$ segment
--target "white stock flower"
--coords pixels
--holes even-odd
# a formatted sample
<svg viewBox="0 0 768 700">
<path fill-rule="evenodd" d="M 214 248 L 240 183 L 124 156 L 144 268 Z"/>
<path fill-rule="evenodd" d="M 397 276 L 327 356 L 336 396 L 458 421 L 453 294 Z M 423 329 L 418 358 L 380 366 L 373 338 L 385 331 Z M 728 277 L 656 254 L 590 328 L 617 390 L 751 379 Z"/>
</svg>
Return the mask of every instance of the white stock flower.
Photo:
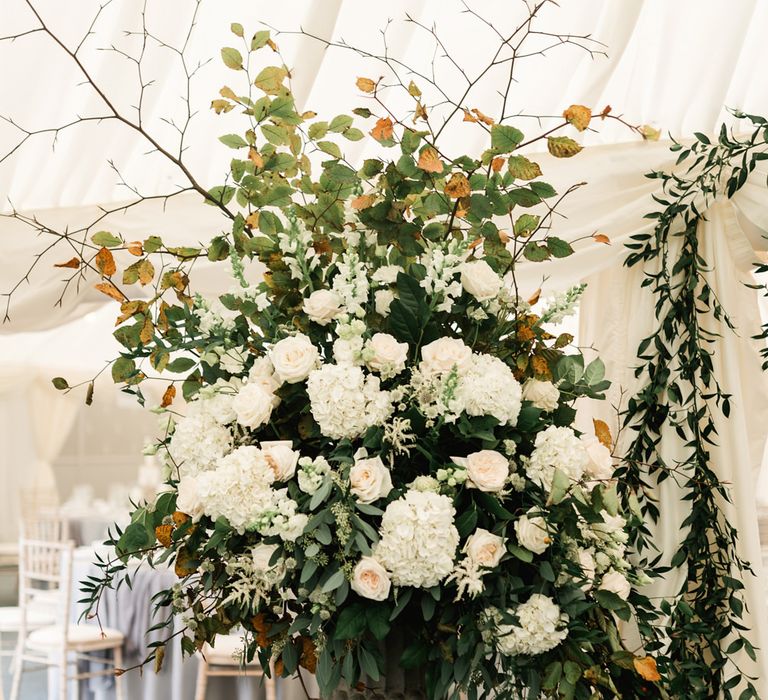
<svg viewBox="0 0 768 700">
<path fill-rule="evenodd" d="M 285 441 L 261 441 L 260 447 L 268 464 L 273 471 L 276 481 L 285 482 L 292 478 L 296 471 L 296 467 L 300 456 L 298 452 L 292 449 L 292 442 L 287 440 Z"/>
<path fill-rule="evenodd" d="M 390 471 L 384 464 L 379 456 L 358 458 L 356 454 L 355 462 L 349 471 L 350 491 L 359 502 L 368 504 L 385 497 L 389 494 L 393 487 Z"/>
<path fill-rule="evenodd" d="M 361 597 L 377 601 L 383 601 L 388 597 L 391 587 L 391 581 L 388 573 L 375 557 L 363 556 L 354 568 L 351 587 Z"/>
<path fill-rule="evenodd" d="M 616 594 L 623 600 L 627 600 L 631 592 L 631 585 L 624 575 L 614 569 L 609 569 L 603 576 L 598 590 L 605 590 Z"/>
<path fill-rule="evenodd" d="M 463 550 L 466 554 L 468 558 L 475 567 L 490 568 L 495 568 L 500 562 L 505 552 L 504 543 L 503 538 L 492 533 L 482 528 L 478 528 L 467 540 Z"/>
<path fill-rule="evenodd" d="M 587 591 L 591 589 L 594 584 L 594 581 L 596 573 L 596 564 L 595 559 L 592 553 L 589 549 L 579 548 L 577 562 L 582 570 L 583 577 L 585 580 L 581 586 L 582 590 Z"/>
<path fill-rule="evenodd" d="M 568 635 L 568 617 L 551 598 L 541 594 L 532 594 L 528 601 L 518 605 L 510 611 L 518 618 L 518 624 L 498 624 L 496 631 L 496 640 L 499 651 L 506 656 L 533 655 L 541 654 L 558 646 Z"/>
<path fill-rule="evenodd" d="M 472 351 L 463 341 L 448 337 L 444 337 L 425 345 L 421 349 L 422 360 L 419 369 L 426 374 L 442 374 L 449 373 L 455 366 L 459 374 L 468 367 L 472 358 Z"/>
<path fill-rule="evenodd" d="M 374 293 L 375 312 L 385 317 L 389 315 L 391 303 L 395 299 L 395 295 L 393 291 L 388 289 L 384 289 L 378 290 Z"/>
<path fill-rule="evenodd" d="M 303 305 L 304 311 L 310 319 L 319 325 L 325 326 L 342 313 L 342 301 L 338 294 L 328 289 L 319 289 L 311 293 L 309 297 L 305 299 Z"/>
<path fill-rule="evenodd" d="M 509 460 L 499 452 L 492 450 L 483 450 L 469 454 L 466 458 L 451 457 L 453 461 L 466 469 L 468 477 L 467 486 L 476 488 L 481 491 L 490 492 L 498 492 L 503 489 L 509 475 Z"/>
<path fill-rule="evenodd" d="M 596 436 L 592 435 L 582 435 L 580 439 L 588 457 L 588 461 L 585 469 L 585 473 L 588 478 L 598 481 L 608 481 L 613 477 L 614 467 L 610 451 L 606 446 L 602 444 Z"/>
<path fill-rule="evenodd" d="M 454 523 L 455 512 L 451 499 L 446 496 L 433 493 L 408 490 L 404 496 L 388 505 L 382 518 L 380 530 L 381 538 L 374 548 L 374 556 L 390 572 L 393 583 L 398 586 L 409 586 L 429 588 L 439 583 L 453 571 L 455 554 L 459 541 L 459 535 Z"/>
<path fill-rule="evenodd" d="M 297 475 L 297 480 L 299 488 L 302 492 L 312 495 L 316 492 L 321 485 L 325 477 L 330 471 L 330 466 L 326 459 L 322 457 L 318 457 L 313 460 L 308 457 L 303 457 L 299 459 L 299 469 Z"/>
<path fill-rule="evenodd" d="M 372 275 L 372 280 L 381 284 L 392 284 L 396 282 L 398 273 L 402 272 L 404 269 L 397 265 L 384 265 L 375 270 Z"/>
<path fill-rule="evenodd" d="M 392 407 L 389 393 L 380 389 L 380 380 L 376 377 L 366 376 L 360 368 L 355 366 L 326 364 L 311 372 L 307 381 L 307 391 L 310 401 L 312 415 L 318 424 L 323 435 L 336 440 L 359 437 L 370 427 L 383 424 L 392 412 Z"/>
<path fill-rule="evenodd" d="M 479 301 L 487 301 L 496 297 L 503 286 L 502 280 L 499 276 L 490 266 L 485 260 L 476 260 L 463 263 L 461 266 L 461 276 L 460 276 L 462 287 Z"/>
<path fill-rule="evenodd" d="M 518 541 L 521 546 L 536 554 L 541 554 L 548 548 L 552 541 L 548 529 L 546 521 L 540 515 L 536 515 L 539 511 L 535 508 L 531 508 L 527 514 L 523 515 L 516 521 L 514 526 Z"/>
<path fill-rule="evenodd" d="M 272 411 L 279 402 L 279 398 L 268 389 L 269 383 L 257 381 L 250 381 L 239 390 L 232 403 L 232 408 L 236 415 L 237 422 L 241 425 L 251 428 L 257 428 L 269 421 Z"/>
<path fill-rule="evenodd" d="M 274 345 L 269 354 L 276 375 L 280 382 L 292 384 L 305 380 L 309 374 L 317 365 L 319 361 L 319 354 L 317 349 L 306 335 L 300 333 L 283 339 Z"/>
<path fill-rule="evenodd" d="M 385 333 L 376 333 L 368 340 L 364 352 L 366 366 L 372 371 L 378 372 L 384 378 L 394 377 L 405 369 L 408 353 L 408 344 L 399 342 L 392 335 Z"/>
<path fill-rule="evenodd" d="M 522 388 L 522 398 L 531 402 L 534 407 L 546 412 L 551 412 L 557 409 L 560 393 L 553 383 L 548 381 L 542 381 L 531 378 L 526 381 Z"/>
<path fill-rule="evenodd" d="M 440 483 L 436 478 L 426 475 L 421 475 L 416 477 L 413 481 L 408 484 L 408 488 L 417 491 L 431 492 L 438 493 L 440 488 Z"/>
<path fill-rule="evenodd" d="M 458 401 L 469 416 L 493 416 L 502 424 L 515 426 L 521 407 L 522 390 L 508 365 L 496 357 L 485 354 L 475 354 L 471 358 L 468 368 L 461 374 L 457 394 Z"/>
<path fill-rule="evenodd" d="M 538 433 L 535 440 L 535 448 L 530 459 L 526 464 L 526 473 L 529 479 L 541 486 L 548 492 L 551 488 L 555 470 L 559 470 L 573 481 L 578 481 L 583 477 L 588 461 L 588 457 L 580 440 L 576 436 L 571 428 L 551 426 L 543 431 Z"/>
</svg>

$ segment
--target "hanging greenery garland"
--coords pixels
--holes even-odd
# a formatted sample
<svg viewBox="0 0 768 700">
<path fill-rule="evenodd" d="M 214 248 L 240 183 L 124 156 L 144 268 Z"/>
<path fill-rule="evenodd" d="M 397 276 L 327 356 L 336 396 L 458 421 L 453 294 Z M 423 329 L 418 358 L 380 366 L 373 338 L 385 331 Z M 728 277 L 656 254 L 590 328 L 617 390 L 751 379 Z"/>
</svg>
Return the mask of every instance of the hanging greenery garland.
<svg viewBox="0 0 768 700">
<path fill-rule="evenodd" d="M 645 217 L 657 221 L 653 232 L 633 235 L 626 266 L 644 265 L 644 285 L 654 294 L 657 328 L 639 344 L 636 376 L 647 379 L 641 390 L 628 401 L 622 423 L 635 434 L 618 475 L 627 499 L 637 498 L 645 521 L 658 521 L 660 512 L 651 494 L 661 482 L 672 477 L 681 488 L 691 511 L 680 526 L 686 530 L 668 568 L 656 567 L 660 575 L 677 568 L 686 571 L 678 594 L 661 603 L 655 615 L 640 621 L 643 634 L 656 636 L 655 648 L 671 697 L 702 698 L 758 698 L 753 680 L 738 666 L 735 655 L 743 650 L 753 661 L 757 656 L 743 621 L 745 606 L 742 581 L 754 573 L 737 552 L 737 529 L 723 514 L 723 504 L 732 503 L 728 485 L 721 482 L 710 450 L 717 442 L 714 418 L 716 410 L 728 418 L 732 399 L 719 382 L 713 368 L 715 331 L 712 322 L 735 328 L 707 278 L 714 262 L 703 259 L 697 232 L 709 206 L 719 196 L 731 197 L 743 186 L 759 161 L 768 159 L 768 120 L 734 111 L 739 124 L 750 123 L 752 133 L 740 138 L 723 125 L 716 143 L 699 132 L 690 146 L 675 142 L 671 149 L 679 154 L 676 165 L 687 164 L 682 173 L 652 172 L 647 177 L 662 180 L 662 194 L 653 198 L 663 207 Z M 662 456 L 662 431 L 678 434 L 685 456 L 672 464 Z M 633 535 L 636 551 L 651 556 L 650 530 L 641 525 Z M 759 338 L 768 338 L 767 328 Z"/>
</svg>

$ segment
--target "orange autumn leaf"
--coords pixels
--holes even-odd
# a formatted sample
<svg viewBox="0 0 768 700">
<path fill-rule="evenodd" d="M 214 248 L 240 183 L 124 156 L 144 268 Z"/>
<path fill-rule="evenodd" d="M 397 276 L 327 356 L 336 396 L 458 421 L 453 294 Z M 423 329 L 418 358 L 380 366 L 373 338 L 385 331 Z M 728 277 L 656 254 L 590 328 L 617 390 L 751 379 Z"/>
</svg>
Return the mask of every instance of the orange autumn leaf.
<svg viewBox="0 0 768 700">
<path fill-rule="evenodd" d="M 393 122 L 388 116 L 377 120 L 376 124 L 370 132 L 371 136 L 378 141 L 385 141 L 391 138 L 393 134 Z"/>
<path fill-rule="evenodd" d="M 59 268 L 79 269 L 81 262 L 80 258 L 74 257 L 69 260 L 65 262 L 61 263 L 54 264 L 54 267 Z"/>
<path fill-rule="evenodd" d="M 264 167 L 264 160 L 261 155 L 255 148 L 251 147 L 248 154 L 249 159 L 253 164 L 256 169 L 260 169 Z"/>
<path fill-rule="evenodd" d="M 130 254 L 139 257 L 143 254 L 143 245 L 141 241 L 134 241 L 127 244 L 126 248 Z"/>
<path fill-rule="evenodd" d="M 259 223 L 260 217 L 260 211 L 253 211 L 246 217 L 245 221 L 246 225 L 252 229 L 257 228 Z"/>
<path fill-rule="evenodd" d="M 120 291 L 117 288 L 112 282 L 102 282 L 94 285 L 94 288 L 113 299 L 120 302 L 126 301 L 127 297 Z"/>
<path fill-rule="evenodd" d="M 310 637 L 301 636 L 302 649 L 299 662 L 300 666 L 304 668 L 311 673 L 315 673 L 317 665 L 317 657 L 315 644 Z"/>
<path fill-rule="evenodd" d="M 162 396 L 161 405 L 162 408 L 165 408 L 171 405 L 176 395 L 176 388 L 174 384 L 170 384 L 166 389 Z"/>
<path fill-rule="evenodd" d="M 637 672 L 643 679 L 651 682 L 655 682 L 661 680 L 661 677 L 657 669 L 656 662 L 652 657 L 647 656 L 640 658 L 634 658 L 633 663 L 634 667 Z"/>
<path fill-rule="evenodd" d="M 589 125 L 592 116 L 590 108 L 582 105 L 572 105 L 563 112 L 563 117 L 580 132 L 585 130 Z"/>
<path fill-rule="evenodd" d="M 610 450 L 612 450 L 613 444 L 612 438 L 609 426 L 604 421 L 597 419 L 593 419 L 595 434 L 601 444 L 602 444 Z"/>
<path fill-rule="evenodd" d="M 154 326 L 152 322 L 151 317 L 147 314 L 143 323 L 139 334 L 139 338 L 141 342 L 145 345 L 149 345 L 152 339 L 154 330 Z"/>
<path fill-rule="evenodd" d="M 368 194 L 366 195 L 362 195 L 356 198 L 351 201 L 351 207 L 356 210 L 364 209 L 370 207 L 373 203 L 374 199 L 373 195 Z"/>
<path fill-rule="evenodd" d="M 442 173 L 444 167 L 442 162 L 436 149 L 431 146 L 426 146 L 421 152 L 417 164 L 419 168 L 427 172 Z"/>
<path fill-rule="evenodd" d="M 356 85 L 362 92 L 369 93 L 373 93 L 376 87 L 376 83 L 372 79 L 363 77 L 358 77 L 356 81 Z"/>
<path fill-rule="evenodd" d="M 600 233 L 596 233 L 591 237 L 597 242 L 609 245 L 611 244 L 610 239 L 607 235 Z"/>
<path fill-rule="evenodd" d="M 468 197 L 471 193 L 471 188 L 468 180 L 464 173 L 456 172 L 451 177 L 445 187 L 445 193 L 452 198 Z"/>
<path fill-rule="evenodd" d="M 489 126 L 495 124 L 494 120 L 483 113 L 477 108 L 473 108 L 472 111 L 479 121 Z"/>
<path fill-rule="evenodd" d="M 103 277 L 108 277 L 116 273 L 116 265 L 112 253 L 107 248 L 103 247 L 96 253 L 95 262 L 98 270 Z"/>
<path fill-rule="evenodd" d="M 612 111 L 612 107 L 610 105 L 606 105 L 606 106 L 602 111 L 599 116 L 600 116 L 600 118 L 604 120 L 610 113 Z"/>
<path fill-rule="evenodd" d="M 174 524 L 178 527 L 182 525 L 186 522 L 190 520 L 190 516 L 180 511 L 174 511 L 171 517 L 172 517 Z"/>
<path fill-rule="evenodd" d="M 505 158 L 501 157 L 496 157 L 492 159 L 491 164 L 492 170 L 495 172 L 499 172 L 503 167 L 505 163 Z"/>
<path fill-rule="evenodd" d="M 167 548 L 171 546 L 172 542 L 171 536 L 174 528 L 170 523 L 165 525 L 160 525 L 155 528 L 155 534 L 158 541 L 161 545 Z"/>
<path fill-rule="evenodd" d="M 463 110 L 464 114 L 464 118 L 463 121 L 468 122 L 476 123 L 479 122 L 479 119 L 473 115 L 470 111 L 465 108 Z"/>
<path fill-rule="evenodd" d="M 527 301 L 527 303 L 531 306 L 535 305 L 539 300 L 542 292 L 541 288 L 538 288 L 531 296 Z"/>
<path fill-rule="evenodd" d="M 270 646 L 269 632 L 272 625 L 266 621 L 266 617 L 264 613 L 260 613 L 251 619 L 251 623 L 256 633 L 256 643 L 261 648 L 266 648 Z"/>
</svg>

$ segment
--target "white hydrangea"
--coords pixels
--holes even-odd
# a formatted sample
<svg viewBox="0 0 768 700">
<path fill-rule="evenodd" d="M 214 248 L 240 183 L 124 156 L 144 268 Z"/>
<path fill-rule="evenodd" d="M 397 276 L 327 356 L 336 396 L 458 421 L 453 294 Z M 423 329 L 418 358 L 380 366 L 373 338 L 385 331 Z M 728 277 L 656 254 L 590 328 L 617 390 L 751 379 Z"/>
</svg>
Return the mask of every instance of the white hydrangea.
<svg viewBox="0 0 768 700">
<path fill-rule="evenodd" d="M 568 635 L 568 617 L 551 598 L 541 594 L 533 594 L 527 602 L 518 605 L 509 612 L 518 618 L 518 624 L 498 624 L 496 628 L 496 643 L 500 652 L 506 656 L 537 655 L 548 651 L 559 645 Z"/>
<path fill-rule="evenodd" d="M 257 526 L 260 516 L 276 509 L 275 491 L 271 488 L 274 477 L 274 473 L 262 451 L 255 446 L 241 446 L 217 461 L 215 470 L 202 473 L 197 479 L 198 496 L 204 513 L 214 520 L 222 516 L 226 518 L 234 529 L 242 533 Z"/>
<path fill-rule="evenodd" d="M 389 393 L 380 389 L 380 379 L 371 375 L 367 375 L 357 366 L 326 364 L 311 373 L 307 380 L 307 391 L 310 401 L 312 415 L 320 427 L 321 432 L 326 436 L 336 440 L 359 437 L 370 427 L 383 424 L 393 411 Z"/>
<path fill-rule="evenodd" d="M 199 401 L 203 402 L 205 411 L 209 413 L 217 422 L 223 425 L 234 422 L 236 418 L 236 413 L 233 407 L 233 402 L 235 397 L 242 386 L 242 382 L 239 379 L 235 378 L 229 381 L 219 378 L 215 384 L 201 388 L 199 395 Z"/>
<path fill-rule="evenodd" d="M 198 400 L 189 403 L 186 416 L 178 420 L 167 450 L 172 462 L 178 469 L 178 476 L 194 476 L 199 473 L 213 468 L 217 460 L 230 451 L 233 441 L 232 432 L 219 422 L 208 401 Z"/>
<path fill-rule="evenodd" d="M 521 407 L 522 390 L 519 383 L 514 377 L 511 368 L 498 358 L 485 354 L 474 353 L 466 371 L 461 374 L 457 394 L 458 400 L 467 414 L 473 416 L 493 416 L 502 424 L 515 426 Z"/>
<path fill-rule="evenodd" d="M 404 496 L 388 505 L 382 518 L 380 533 L 381 538 L 374 549 L 374 555 L 391 574 L 392 581 L 395 585 L 428 588 L 438 584 L 453 571 L 456 550 L 459 543 L 459 535 L 454 523 L 455 510 L 449 497 L 429 491 L 408 490 Z"/>
<path fill-rule="evenodd" d="M 588 456 L 581 442 L 572 429 L 565 427 L 551 426 L 536 435 L 535 448 L 526 465 L 526 473 L 529 479 L 543 487 L 548 492 L 551 488 L 555 470 L 559 470 L 573 481 L 579 481 L 583 476 L 588 463 Z"/>
</svg>

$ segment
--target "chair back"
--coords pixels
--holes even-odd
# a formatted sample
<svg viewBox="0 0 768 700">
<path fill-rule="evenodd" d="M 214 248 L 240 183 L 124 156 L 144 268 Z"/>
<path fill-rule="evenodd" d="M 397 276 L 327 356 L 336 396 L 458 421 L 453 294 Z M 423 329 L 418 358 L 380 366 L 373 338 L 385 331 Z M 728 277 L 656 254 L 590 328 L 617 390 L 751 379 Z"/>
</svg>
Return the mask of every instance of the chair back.
<svg viewBox="0 0 768 700">
<path fill-rule="evenodd" d="M 74 545 L 72 541 L 60 542 L 23 538 L 19 541 L 19 599 L 22 615 L 22 629 L 26 630 L 28 613 L 32 608 L 43 606 L 55 613 L 57 625 L 61 627 L 62 642 L 66 643 L 67 633 L 72 607 L 71 583 Z"/>
<path fill-rule="evenodd" d="M 39 511 L 33 515 L 23 516 L 20 525 L 20 535 L 21 539 L 52 542 L 66 542 L 69 538 L 69 522 L 67 518 L 60 516 L 57 512 L 53 511 Z"/>
</svg>

